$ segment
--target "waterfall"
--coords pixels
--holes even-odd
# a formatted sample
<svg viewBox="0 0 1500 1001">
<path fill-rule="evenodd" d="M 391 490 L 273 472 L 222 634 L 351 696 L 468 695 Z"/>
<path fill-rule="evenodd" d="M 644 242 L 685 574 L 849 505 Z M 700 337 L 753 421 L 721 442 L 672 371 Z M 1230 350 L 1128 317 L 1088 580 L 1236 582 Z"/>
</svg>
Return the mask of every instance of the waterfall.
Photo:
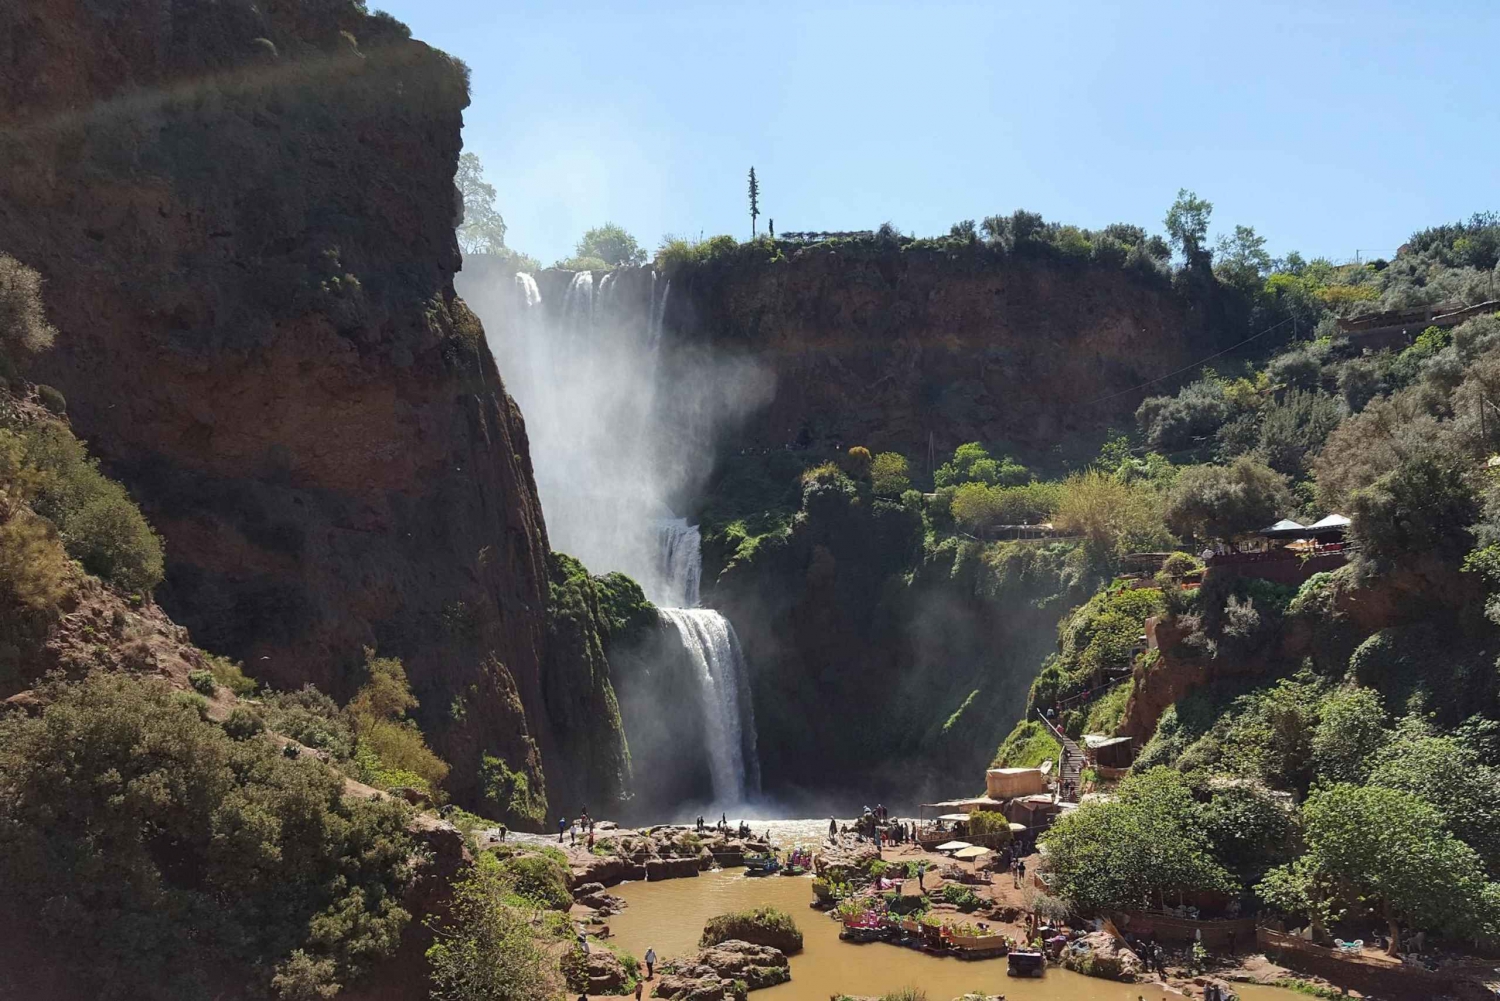
<svg viewBox="0 0 1500 1001">
<path fill-rule="evenodd" d="M 665 603 L 675 607 L 695 608 L 699 602 L 699 585 L 701 574 L 701 538 L 698 526 L 688 524 L 684 518 L 660 519 L 658 526 L 661 554 L 658 566 L 660 578 L 655 589 Z"/>
<path fill-rule="evenodd" d="M 676 628 L 699 676 L 701 706 L 708 735 L 707 748 L 715 804 L 731 805 L 744 803 L 747 796 L 759 793 L 759 772 L 756 754 L 754 722 L 742 652 L 730 622 L 718 612 L 707 609 L 660 608 L 660 616 Z"/>
<path fill-rule="evenodd" d="M 491 349 L 508 388 L 525 415 L 536 484 L 552 548 L 580 558 L 593 573 L 622 572 L 636 580 L 680 638 L 682 650 L 671 654 L 674 669 L 691 660 L 698 683 L 676 678 L 689 707 L 701 703 L 705 748 L 672 747 L 668 753 L 697 759 L 710 758 L 715 797 L 727 806 L 759 788 L 748 678 L 734 629 L 720 613 L 701 608 L 699 528 L 673 511 L 680 498 L 696 496 L 712 473 L 714 448 L 723 429 L 769 397 L 770 381 L 753 365 L 700 350 L 667 355 L 661 350 L 671 282 L 651 268 L 507 275 L 503 285 L 484 279 L 480 268 L 457 275 L 460 292 L 484 321 Z"/>
</svg>

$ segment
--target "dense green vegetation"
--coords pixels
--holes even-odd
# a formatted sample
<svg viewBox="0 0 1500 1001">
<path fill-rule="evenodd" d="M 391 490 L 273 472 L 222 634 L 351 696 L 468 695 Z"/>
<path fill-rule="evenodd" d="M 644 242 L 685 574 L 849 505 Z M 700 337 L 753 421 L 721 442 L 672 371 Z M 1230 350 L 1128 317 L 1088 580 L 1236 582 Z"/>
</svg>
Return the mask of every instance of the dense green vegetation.
<svg viewBox="0 0 1500 1001">
<path fill-rule="evenodd" d="M 708 947 L 732 939 L 774 947 L 789 955 L 803 949 L 803 937 L 793 918 L 781 910 L 767 905 L 755 909 L 728 913 L 713 917 L 706 923 L 700 939 L 700 947 Z"/>
<path fill-rule="evenodd" d="M 96 673 L 76 683 L 48 682 L 40 692 L 47 708 L 38 716 L 0 716 L 0 873 L 7 888 L 6 906 L 23 911 L 62 948 L 90 958 L 75 969 L 104 997 L 200 998 L 235 970 L 249 970 L 262 986 L 290 999 L 320 996 L 393 951 L 409 916 L 400 903 L 414 863 L 404 803 L 344 799 L 341 777 L 315 759 L 289 759 L 266 740 L 236 740 L 157 681 Z"/>
</svg>

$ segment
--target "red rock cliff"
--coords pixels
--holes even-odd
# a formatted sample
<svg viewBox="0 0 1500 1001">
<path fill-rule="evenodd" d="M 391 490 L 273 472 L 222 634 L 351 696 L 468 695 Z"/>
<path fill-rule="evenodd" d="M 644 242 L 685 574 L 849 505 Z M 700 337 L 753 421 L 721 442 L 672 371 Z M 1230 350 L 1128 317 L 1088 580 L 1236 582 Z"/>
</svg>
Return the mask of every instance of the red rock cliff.
<svg viewBox="0 0 1500 1001">
<path fill-rule="evenodd" d="M 538 789 L 554 743 L 543 705 L 547 538 L 534 488 L 524 424 L 489 356 L 477 321 L 454 293 L 455 170 L 468 83 L 463 65 L 414 40 L 391 18 L 367 16 L 349 0 L 18 0 L 0 5 L 0 246 L 43 272 L 61 338 L 34 376 L 63 390 L 76 430 L 130 488 L 167 541 L 168 577 L 157 598 L 207 648 L 245 659 L 248 672 L 283 688 L 307 681 L 346 696 L 366 644 L 406 660 L 435 747 L 454 764 L 455 793 L 472 797 L 483 753 L 502 755 Z"/>
</svg>

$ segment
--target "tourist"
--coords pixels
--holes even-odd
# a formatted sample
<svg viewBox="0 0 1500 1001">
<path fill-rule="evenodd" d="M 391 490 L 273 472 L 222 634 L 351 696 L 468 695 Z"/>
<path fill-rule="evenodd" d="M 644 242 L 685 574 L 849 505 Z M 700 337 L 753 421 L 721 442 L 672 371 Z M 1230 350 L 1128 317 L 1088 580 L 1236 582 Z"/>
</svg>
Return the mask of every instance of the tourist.
<svg viewBox="0 0 1500 1001">
<path fill-rule="evenodd" d="M 558 823 L 558 841 L 561 845 L 563 841 L 565 831 L 568 823 L 567 818 L 563 817 L 560 817 Z"/>
<path fill-rule="evenodd" d="M 578 829 L 578 824 L 575 822 L 569 826 L 570 846 L 576 846 Z"/>
<path fill-rule="evenodd" d="M 635 996 L 635 1001 L 642 1001 L 645 981 L 641 979 L 637 979 L 634 996 Z"/>
<path fill-rule="evenodd" d="M 1024 860 L 1018 860 L 1018 872 L 1021 882 L 1024 884 L 1026 876 L 1026 866 Z"/>
<path fill-rule="evenodd" d="M 925 889 L 924 884 L 925 875 L 927 864 L 925 860 L 918 861 L 917 871 L 919 883 L 919 889 Z"/>
<path fill-rule="evenodd" d="M 836 839 L 838 832 L 838 826 L 836 821 L 834 818 L 830 818 L 829 825 L 829 840 L 832 841 Z"/>
<path fill-rule="evenodd" d="M 654 975 L 654 967 L 657 957 L 654 948 L 648 947 L 644 959 L 647 969 L 647 975 L 646 979 L 651 980 Z"/>
<path fill-rule="evenodd" d="M 590 852 L 593 850 L 595 841 L 594 832 L 591 826 L 589 827 L 587 835 L 587 847 Z"/>
</svg>

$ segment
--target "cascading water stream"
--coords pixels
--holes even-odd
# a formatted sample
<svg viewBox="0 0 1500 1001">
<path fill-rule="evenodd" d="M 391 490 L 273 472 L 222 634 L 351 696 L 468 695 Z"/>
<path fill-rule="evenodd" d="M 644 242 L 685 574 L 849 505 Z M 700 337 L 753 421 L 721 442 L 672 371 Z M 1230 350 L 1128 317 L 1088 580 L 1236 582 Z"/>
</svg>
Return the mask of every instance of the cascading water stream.
<svg viewBox="0 0 1500 1001">
<path fill-rule="evenodd" d="M 698 527 L 668 513 L 664 500 L 675 475 L 711 440 L 701 401 L 683 391 L 701 392 L 693 382 L 666 384 L 659 347 L 671 282 L 651 270 L 649 287 L 642 287 L 631 274 L 579 272 L 571 276 L 557 309 L 547 310 L 534 275 L 515 274 L 510 339 L 493 345 L 506 370 L 526 376 L 512 387 L 527 416 L 539 489 L 552 540 L 559 549 L 581 557 L 594 571 L 620 570 L 635 578 L 680 639 L 695 674 L 714 801 L 728 807 L 760 792 L 749 682 L 740 646 L 730 621 L 712 609 L 700 608 L 701 542 Z"/>
</svg>

